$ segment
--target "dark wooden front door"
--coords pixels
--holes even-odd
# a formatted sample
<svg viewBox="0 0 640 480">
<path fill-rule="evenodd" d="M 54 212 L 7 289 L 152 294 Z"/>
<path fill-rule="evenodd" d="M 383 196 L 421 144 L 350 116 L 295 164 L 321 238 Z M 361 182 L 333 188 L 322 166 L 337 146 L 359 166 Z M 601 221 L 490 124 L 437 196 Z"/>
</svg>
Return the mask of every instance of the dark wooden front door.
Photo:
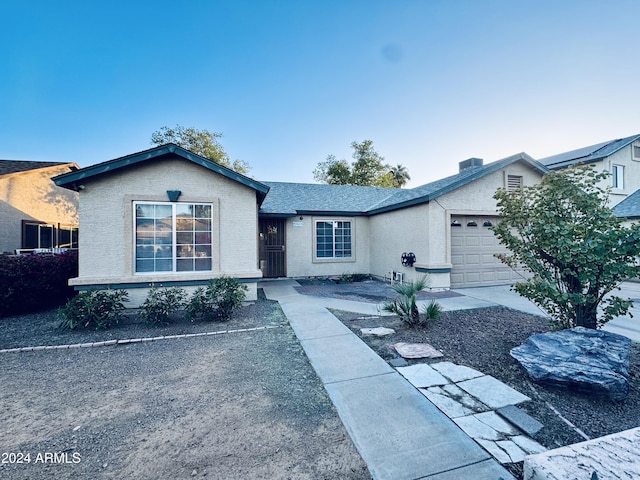
<svg viewBox="0 0 640 480">
<path fill-rule="evenodd" d="M 261 219 L 259 223 L 260 235 L 259 241 L 260 249 L 259 253 L 260 265 L 264 277 L 269 278 L 286 277 L 285 234 L 285 219 Z"/>
</svg>

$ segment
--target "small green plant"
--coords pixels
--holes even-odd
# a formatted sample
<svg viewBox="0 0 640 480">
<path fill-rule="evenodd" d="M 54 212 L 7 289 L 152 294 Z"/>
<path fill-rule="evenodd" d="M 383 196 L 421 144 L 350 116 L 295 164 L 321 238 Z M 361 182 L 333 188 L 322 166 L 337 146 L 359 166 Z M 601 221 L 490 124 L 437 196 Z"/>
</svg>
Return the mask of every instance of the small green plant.
<svg viewBox="0 0 640 480">
<path fill-rule="evenodd" d="M 65 306 L 61 307 L 58 311 L 58 317 L 61 321 L 58 328 L 72 330 L 80 327 L 85 328 L 106 329 L 119 322 L 125 309 L 124 302 L 128 302 L 128 292 L 121 290 L 113 290 L 109 289 L 105 290 L 90 289 L 80 293 L 68 301 Z"/>
<path fill-rule="evenodd" d="M 420 318 L 420 313 L 416 303 L 416 294 L 425 288 L 430 284 L 426 276 L 421 279 L 415 281 L 399 284 L 392 285 L 393 290 L 399 295 L 396 298 L 383 304 L 383 310 L 398 315 L 409 327 L 417 327 L 429 320 L 439 318 L 441 311 L 440 305 L 433 301 L 423 309 L 424 317 Z"/>
<path fill-rule="evenodd" d="M 241 306 L 246 297 L 246 286 L 242 285 L 237 278 L 224 276 L 212 279 L 206 288 L 197 288 L 191 298 L 187 306 L 187 315 L 191 320 L 222 321 L 229 319 L 234 312 Z"/>
<path fill-rule="evenodd" d="M 146 299 L 140 307 L 140 315 L 144 321 L 150 324 L 157 325 L 168 323 L 171 314 L 183 308 L 187 295 L 185 290 L 179 287 L 163 288 L 152 287 L 149 291 Z"/>
<path fill-rule="evenodd" d="M 426 305 L 425 305 L 422 311 L 425 321 L 436 320 L 440 318 L 442 311 L 442 306 L 433 299 Z"/>
<path fill-rule="evenodd" d="M 346 283 L 361 282 L 370 279 L 370 275 L 366 274 L 358 273 L 350 273 L 346 272 L 339 276 L 339 283 Z"/>
</svg>

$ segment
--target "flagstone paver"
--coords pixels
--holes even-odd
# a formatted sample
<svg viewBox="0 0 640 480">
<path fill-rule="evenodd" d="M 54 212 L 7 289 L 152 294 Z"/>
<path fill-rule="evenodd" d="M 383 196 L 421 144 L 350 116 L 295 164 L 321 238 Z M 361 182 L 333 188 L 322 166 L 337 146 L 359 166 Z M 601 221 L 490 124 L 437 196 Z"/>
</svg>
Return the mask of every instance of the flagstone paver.
<svg viewBox="0 0 640 480">
<path fill-rule="evenodd" d="M 457 385 L 468 393 L 473 396 L 492 409 L 496 409 L 510 405 L 515 405 L 531 399 L 503 383 L 491 376 L 486 375 L 473 379 L 460 382 Z"/>
<path fill-rule="evenodd" d="M 418 388 L 425 388 L 440 385 L 445 385 L 449 383 L 449 381 L 430 366 L 426 364 L 418 364 L 405 367 L 400 367 L 396 370 L 402 375 L 413 385 Z"/>
<path fill-rule="evenodd" d="M 439 362 L 430 365 L 437 371 L 450 380 L 455 383 L 479 377 L 484 375 L 483 373 L 469 367 L 458 365 L 451 362 Z"/>
<path fill-rule="evenodd" d="M 422 394 L 426 397 L 440 410 L 451 419 L 472 414 L 474 412 L 447 395 L 438 387 L 433 387 L 428 389 L 419 389 Z"/>
</svg>

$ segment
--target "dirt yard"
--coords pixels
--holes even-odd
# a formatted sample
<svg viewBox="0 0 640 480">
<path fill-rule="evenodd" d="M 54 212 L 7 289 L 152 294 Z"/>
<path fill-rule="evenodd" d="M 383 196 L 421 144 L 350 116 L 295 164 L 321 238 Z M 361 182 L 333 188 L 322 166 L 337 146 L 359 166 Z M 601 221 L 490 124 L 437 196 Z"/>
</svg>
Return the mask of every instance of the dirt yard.
<svg viewBox="0 0 640 480">
<path fill-rule="evenodd" d="M 75 343 L 113 338 L 131 338 L 252 327 L 278 326 L 263 330 L 112 346 L 0 354 L 0 455 L 0 479 L 194 479 L 371 479 L 327 395 L 277 304 L 262 300 L 244 309 L 238 318 L 222 325 L 182 323 L 160 328 L 131 324 L 106 332 L 58 333 L 52 312 L 37 315 L 0 319 L 0 348 L 31 345 Z"/>
</svg>

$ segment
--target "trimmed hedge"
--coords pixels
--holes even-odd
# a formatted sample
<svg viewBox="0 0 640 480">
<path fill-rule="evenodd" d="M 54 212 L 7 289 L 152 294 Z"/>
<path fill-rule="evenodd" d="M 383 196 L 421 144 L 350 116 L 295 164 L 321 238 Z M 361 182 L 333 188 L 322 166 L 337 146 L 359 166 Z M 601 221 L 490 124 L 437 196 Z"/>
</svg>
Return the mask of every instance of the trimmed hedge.
<svg viewBox="0 0 640 480">
<path fill-rule="evenodd" d="M 63 305 L 76 294 L 72 288 L 68 286 L 68 279 L 78 276 L 78 260 L 76 251 L 69 251 L 59 254 L 38 254 L 14 256 L 10 255 L 0 255 L 0 317 L 34 312 L 49 309 Z"/>
</svg>

